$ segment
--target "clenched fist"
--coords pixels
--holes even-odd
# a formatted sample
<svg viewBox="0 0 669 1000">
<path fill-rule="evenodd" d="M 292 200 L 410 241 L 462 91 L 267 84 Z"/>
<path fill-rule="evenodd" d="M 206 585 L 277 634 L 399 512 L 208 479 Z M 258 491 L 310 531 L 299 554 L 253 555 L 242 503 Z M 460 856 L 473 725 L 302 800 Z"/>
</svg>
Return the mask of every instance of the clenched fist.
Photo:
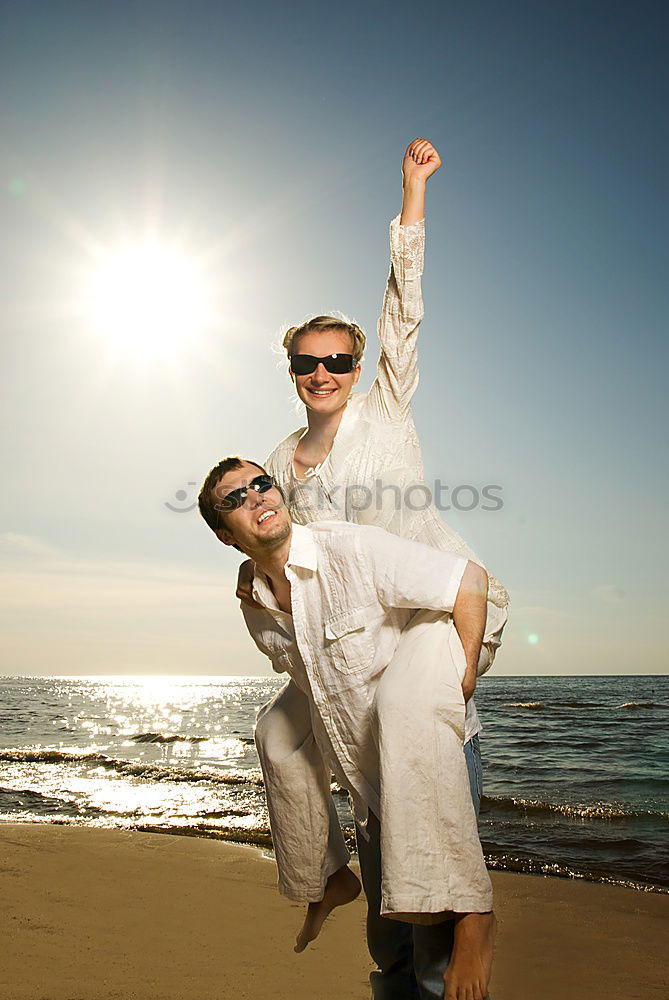
<svg viewBox="0 0 669 1000">
<path fill-rule="evenodd" d="M 409 145 L 405 153 L 402 168 L 405 185 L 415 181 L 421 181 L 425 183 L 429 177 L 441 167 L 441 159 L 435 147 L 427 139 L 415 139 Z"/>
</svg>

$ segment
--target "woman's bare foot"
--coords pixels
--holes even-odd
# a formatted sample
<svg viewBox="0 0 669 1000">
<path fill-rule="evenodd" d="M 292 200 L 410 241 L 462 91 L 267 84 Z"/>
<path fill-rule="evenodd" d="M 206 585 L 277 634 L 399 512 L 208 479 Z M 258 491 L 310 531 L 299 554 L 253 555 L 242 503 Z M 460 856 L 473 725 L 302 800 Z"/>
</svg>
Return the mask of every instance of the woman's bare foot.
<svg viewBox="0 0 669 1000">
<path fill-rule="evenodd" d="M 444 975 L 445 992 L 443 1000 L 486 1000 L 492 965 L 493 949 L 497 923 L 493 912 L 487 913 L 472 913 L 456 917 L 454 931 L 454 947 L 451 959 Z"/>
<path fill-rule="evenodd" d="M 358 878 L 348 866 L 343 866 L 329 877 L 326 883 L 323 900 L 309 904 L 303 926 L 296 939 L 295 952 L 300 953 L 317 937 L 326 918 L 335 907 L 352 902 L 359 894 L 361 890 L 361 885 Z"/>
</svg>

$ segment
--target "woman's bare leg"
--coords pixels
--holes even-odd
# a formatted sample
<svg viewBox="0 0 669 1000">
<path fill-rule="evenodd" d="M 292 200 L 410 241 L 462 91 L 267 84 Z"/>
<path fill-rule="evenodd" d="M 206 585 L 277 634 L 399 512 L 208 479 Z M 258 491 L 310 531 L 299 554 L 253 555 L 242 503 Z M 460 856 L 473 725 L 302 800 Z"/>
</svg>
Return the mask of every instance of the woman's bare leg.
<svg viewBox="0 0 669 1000">
<path fill-rule="evenodd" d="M 309 700 L 291 680 L 259 714 L 255 734 L 256 744 L 263 774 L 272 835 L 279 876 L 279 890 L 291 899 L 308 903 L 304 924 L 298 935 L 295 950 L 300 952 L 318 935 L 325 919 L 333 909 L 354 899 L 360 892 L 360 882 L 348 866 L 350 855 L 345 844 L 330 791 L 330 773 L 313 736 Z"/>
</svg>

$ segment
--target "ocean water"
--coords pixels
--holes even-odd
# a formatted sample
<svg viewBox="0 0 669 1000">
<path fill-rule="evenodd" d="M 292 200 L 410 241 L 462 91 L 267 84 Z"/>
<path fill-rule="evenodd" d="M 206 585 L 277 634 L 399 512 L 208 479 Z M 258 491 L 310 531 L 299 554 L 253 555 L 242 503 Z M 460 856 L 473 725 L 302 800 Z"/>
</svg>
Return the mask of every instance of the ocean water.
<svg viewBox="0 0 669 1000">
<path fill-rule="evenodd" d="M 221 838 L 271 847 L 268 819 L 253 732 L 257 711 L 284 682 L 279 677 L 120 677 L 68 678 L 0 677 L 0 821 L 69 823 Z M 669 892 L 669 676 L 570 677 L 492 677 L 479 681 L 476 699 L 483 726 L 484 797 L 479 825 L 486 861 L 493 868 L 617 883 L 652 891 Z M 352 822 L 345 794 L 333 784 L 339 816 L 352 844 Z"/>
</svg>

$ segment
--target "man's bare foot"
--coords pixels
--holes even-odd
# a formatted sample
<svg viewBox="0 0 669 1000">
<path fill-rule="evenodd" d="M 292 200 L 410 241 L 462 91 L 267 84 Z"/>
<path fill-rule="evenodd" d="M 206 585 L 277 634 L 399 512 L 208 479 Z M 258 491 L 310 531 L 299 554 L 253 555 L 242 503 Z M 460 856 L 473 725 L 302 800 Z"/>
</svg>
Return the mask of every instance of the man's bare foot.
<svg viewBox="0 0 669 1000">
<path fill-rule="evenodd" d="M 343 866 L 329 877 L 326 883 L 323 900 L 309 904 L 303 926 L 296 939 L 295 952 L 300 953 L 317 937 L 326 918 L 335 907 L 352 902 L 359 894 L 361 890 L 361 885 L 358 878 L 348 866 Z"/>
<path fill-rule="evenodd" d="M 444 975 L 445 992 L 443 1000 L 486 1000 L 492 965 L 493 949 L 497 923 L 493 912 L 487 913 L 473 913 L 455 917 L 454 946 L 451 959 Z"/>
</svg>

